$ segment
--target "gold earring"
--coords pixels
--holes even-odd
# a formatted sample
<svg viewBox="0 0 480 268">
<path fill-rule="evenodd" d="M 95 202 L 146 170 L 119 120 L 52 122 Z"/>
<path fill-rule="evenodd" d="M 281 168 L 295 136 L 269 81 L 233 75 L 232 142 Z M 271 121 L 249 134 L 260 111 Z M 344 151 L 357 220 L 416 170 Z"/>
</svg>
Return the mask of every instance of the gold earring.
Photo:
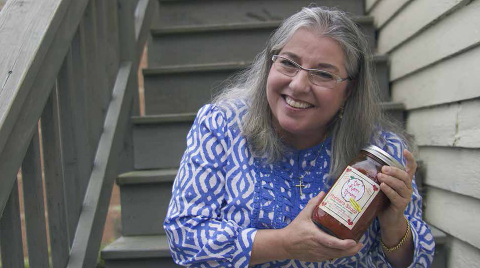
<svg viewBox="0 0 480 268">
<path fill-rule="evenodd" d="M 344 114 L 344 107 L 343 104 L 340 108 L 339 114 L 339 118 L 342 119 Z"/>
</svg>

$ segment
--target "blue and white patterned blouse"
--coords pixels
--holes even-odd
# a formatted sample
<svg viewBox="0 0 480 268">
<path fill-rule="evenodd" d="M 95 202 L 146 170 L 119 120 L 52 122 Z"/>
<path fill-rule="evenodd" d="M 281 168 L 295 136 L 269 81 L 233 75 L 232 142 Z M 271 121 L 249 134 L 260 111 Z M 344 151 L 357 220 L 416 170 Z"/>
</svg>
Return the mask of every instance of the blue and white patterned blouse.
<svg viewBox="0 0 480 268">
<path fill-rule="evenodd" d="M 331 149 L 331 137 L 314 147 L 293 152 L 285 157 L 280 164 L 266 164 L 251 154 L 245 138 L 240 134 L 239 124 L 246 111 L 245 105 L 238 104 L 220 108 L 214 105 L 206 105 L 200 109 L 187 138 L 187 148 L 181 161 L 179 170 L 173 186 L 172 195 L 164 225 L 174 261 L 181 265 L 193 267 L 248 267 L 254 238 L 257 230 L 282 228 L 288 225 L 306 205 L 310 199 L 316 196 L 319 192 L 328 190 L 332 185 L 332 180 L 328 178 Z M 360 241 L 365 245 L 357 255 L 319 263 L 303 262 L 296 260 L 282 260 L 261 264 L 254 267 L 391 267 L 387 262 L 379 243 L 379 221 L 375 220 Z M 434 245 L 433 237 L 426 223 L 422 221 L 421 198 L 414 183 L 414 193 L 405 213 L 411 227 L 415 248 L 413 264 L 409 267 L 429 267 L 433 259 Z M 387 151 L 405 165 L 402 153 L 404 145 L 395 134 L 383 133 L 382 141 L 375 141 L 376 145 Z M 303 188 L 303 195 L 299 195 L 298 178 L 307 171 L 303 181 L 307 186 Z"/>
</svg>

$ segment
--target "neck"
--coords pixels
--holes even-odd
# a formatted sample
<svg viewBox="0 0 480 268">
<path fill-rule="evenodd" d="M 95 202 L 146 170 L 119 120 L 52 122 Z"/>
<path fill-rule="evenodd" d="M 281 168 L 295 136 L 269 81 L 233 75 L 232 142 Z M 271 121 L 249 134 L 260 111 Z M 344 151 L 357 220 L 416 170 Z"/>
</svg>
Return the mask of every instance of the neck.
<svg viewBox="0 0 480 268">
<path fill-rule="evenodd" d="M 288 133 L 284 135 L 281 135 L 282 140 L 283 140 L 288 144 L 295 148 L 295 149 L 300 150 L 306 149 L 314 146 L 322 142 L 326 139 L 327 133 L 325 130 L 323 131 L 319 131 L 318 134 L 312 135 L 295 135 Z"/>
</svg>

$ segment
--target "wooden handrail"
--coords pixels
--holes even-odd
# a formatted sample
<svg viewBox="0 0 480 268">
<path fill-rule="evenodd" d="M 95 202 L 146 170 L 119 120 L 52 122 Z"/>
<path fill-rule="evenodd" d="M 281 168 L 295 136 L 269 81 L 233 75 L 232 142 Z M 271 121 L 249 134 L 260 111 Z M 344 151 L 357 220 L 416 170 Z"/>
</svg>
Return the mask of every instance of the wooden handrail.
<svg viewBox="0 0 480 268">
<path fill-rule="evenodd" d="M 0 228 L 18 228 L 18 218 L 21 213 L 14 203 L 10 202 L 7 215 L 3 215 L 8 200 L 17 196 L 17 173 L 24 163 L 25 179 L 34 179 L 28 185 L 42 186 L 37 179 L 42 178 L 37 155 L 43 145 L 43 167 L 44 171 L 53 267 L 95 267 L 111 192 L 120 161 L 119 152 L 129 137 L 130 117 L 137 114 L 137 104 L 132 106 L 132 100 L 138 100 L 137 80 L 136 73 L 155 9 L 153 0 L 9 0 L 0 14 L 0 100 Z M 34 205 L 42 195 L 31 194 L 35 199 L 25 196 L 26 204 L 32 204 L 24 211 L 35 211 L 35 215 L 44 215 L 46 208 Z M 34 237 L 46 237 L 46 229 L 40 221 L 26 233 Z M 4 266 L 17 264 L 24 254 L 3 248 L 8 254 L 13 253 L 16 257 L 5 261 Z M 48 260 L 44 250 L 34 253 L 29 250 L 29 254 L 35 254 L 30 260 Z M 18 245 L 20 237 L 15 235 L 12 242 Z M 37 134 L 40 118 L 42 129 Z M 6 242 L 0 231 L 2 244 Z M 32 162 L 37 166 L 29 168 Z"/>
</svg>

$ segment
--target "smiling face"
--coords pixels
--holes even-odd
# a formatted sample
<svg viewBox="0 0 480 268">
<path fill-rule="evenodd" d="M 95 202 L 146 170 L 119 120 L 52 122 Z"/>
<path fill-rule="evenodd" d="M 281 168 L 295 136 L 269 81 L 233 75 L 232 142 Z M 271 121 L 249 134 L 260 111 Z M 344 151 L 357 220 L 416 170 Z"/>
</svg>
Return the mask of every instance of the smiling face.
<svg viewBox="0 0 480 268">
<path fill-rule="evenodd" d="M 315 85 L 310 82 L 307 71 L 300 70 L 293 78 L 281 73 L 272 65 L 267 81 L 266 90 L 268 102 L 273 115 L 273 123 L 276 130 L 287 143 L 298 149 L 305 149 L 321 142 L 326 132 L 328 123 L 331 121 L 347 98 L 347 91 L 348 81 L 340 82 L 332 88 L 327 88 Z M 315 31 L 300 27 L 282 49 L 279 54 L 297 63 L 305 68 L 326 70 L 343 78 L 347 77 L 347 72 L 344 66 L 345 56 L 341 47 L 334 39 L 320 35 Z"/>
</svg>

